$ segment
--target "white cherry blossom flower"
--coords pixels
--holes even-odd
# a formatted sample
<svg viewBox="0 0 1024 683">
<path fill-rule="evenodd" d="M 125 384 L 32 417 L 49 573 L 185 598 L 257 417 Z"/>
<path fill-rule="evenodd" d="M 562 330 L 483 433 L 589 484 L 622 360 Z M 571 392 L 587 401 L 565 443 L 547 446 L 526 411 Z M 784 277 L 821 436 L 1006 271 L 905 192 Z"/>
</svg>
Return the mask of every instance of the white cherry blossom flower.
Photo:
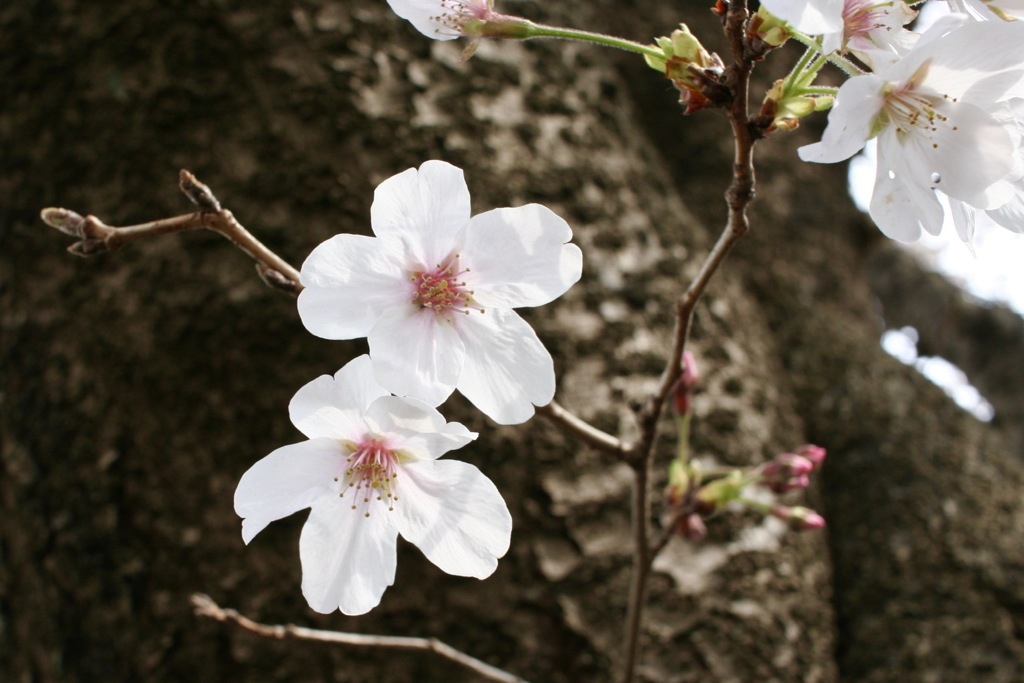
<svg viewBox="0 0 1024 683">
<path fill-rule="evenodd" d="M 870 216 L 886 235 L 902 241 L 915 241 L 924 230 L 937 235 L 943 223 L 943 211 L 936 190 L 976 211 L 996 210 L 1014 198 L 1020 132 L 1004 115 L 1010 100 L 1024 96 L 1024 71 L 1021 67 L 1020 47 L 1024 42 L 1024 23 L 970 22 L 963 17 L 949 16 L 936 23 L 903 58 L 872 73 L 849 79 L 840 89 L 821 142 L 800 148 L 800 157 L 807 161 L 830 163 L 845 160 L 860 150 L 868 139 L 878 136 L 878 165 Z"/>
<path fill-rule="evenodd" d="M 544 305 L 564 293 L 581 276 L 582 256 L 578 247 L 567 243 L 572 234 L 568 224 L 545 207 L 536 204 L 494 210 L 471 217 L 469 192 L 460 169 L 440 161 L 430 161 L 385 180 L 377 189 L 370 214 L 374 237 L 340 234 L 316 247 L 301 268 L 302 292 L 298 300 L 299 315 L 310 333 L 329 339 L 368 338 L 376 380 L 390 392 L 438 406 L 456 389 L 499 424 L 517 424 L 532 417 L 535 405 L 545 405 L 554 397 L 555 381 L 553 360 L 533 330 L 512 308 Z"/>
<path fill-rule="evenodd" d="M 840 31 L 827 33 L 822 36 L 822 51 L 826 54 L 842 50 L 850 51 L 872 68 L 893 62 L 911 49 L 919 35 L 903 27 L 915 18 L 918 13 L 901 0 L 844 0 L 842 12 L 843 25 Z"/>
<path fill-rule="evenodd" d="M 509 546 L 512 519 L 496 486 L 472 464 L 437 458 L 472 441 L 477 436 L 458 423 L 448 423 L 436 410 L 419 402 L 392 396 L 375 382 L 369 358 L 364 355 L 348 363 L 333 377 L 324 375 L 301 388 L 289 404 L 290 419 L 309 440 L 279 448 L 253 465 L 240 479 L 234 498 L 235 511 L 243 518 L 242 535 L 246 545 L 271 522 L 312 507 L 298 543 L 303 574 L 302 591 L 311 608 L 322 613 L 364 614 L 376 606 L 395 577 L 397 535 L 415 544 L 430 561 L 449 574 L 484 579 L 492 573 Z"/>
<path fill-rule="evenodd" d="M 761 5 L 765 7 L 770 13 L 787 22 L 797 30 L 810 35 L 817 35 L 842 32 L 843 28 L 843 16 L 844 0 L 762 0 Z"/>
<path fill-rule="evenodd" d="M 996 208 L 984 212 L 993 223 L 1016 233 L 1024 233 L 1024 99 L 1015 99 L 1004 109 L 1002 119 L 1010 126 L 1016 129 L 1017 135 L 1019 141 L 1016 154 L 1016 165 L 1008 176 L 1013 179 L 1014 195 L 1009 201 Z M 972 243 L 980 212 L 961 201 L 949 198 L 950 212 L 958 235 L 969 247 Z"/>
<path fill-rule="evenodd" d="M 495 14 L 492 12 L 493 0 L 387 0 L 391 8 L 399 17 L 407 20 L 419 31 L 427 37 L 443 41 L 469 35 L 473 32 L 472 27 L 488 20 Z"/>
</svg>

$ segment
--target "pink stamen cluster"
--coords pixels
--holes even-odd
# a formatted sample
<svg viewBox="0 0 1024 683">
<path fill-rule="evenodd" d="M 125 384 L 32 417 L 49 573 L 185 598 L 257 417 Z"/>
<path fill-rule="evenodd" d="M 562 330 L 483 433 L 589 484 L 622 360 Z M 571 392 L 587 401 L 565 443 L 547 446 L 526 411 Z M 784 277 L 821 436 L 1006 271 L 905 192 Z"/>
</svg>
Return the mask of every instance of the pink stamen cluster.
<svg viewBox="0 0 1024 683">
<path fill-rule="evenodd" d="M 362 507 L 366 518 L 370 516 L 369 504 L 374 497 L 379 501 L 387 501 L 389 511 L 393 510 L 398 498 L 396 490 L 397 470 L 397 457 L 382 441 L 374 437 L 366 437 L 352 451 L 346 460 L 346 469 L 344 475 L 345 486 L 339 495 L 344 498 L 346 491 L 353 490 L 352 510 Z"/>
<path fill-rule="evenodd" d="M 878 2 L 874 0 L 847 0 L 844 6 L 843 13 L 845 37 L 848 39 L 855 36 L 866 36 L 876 29 L 885 28 L 885 12 L 891 6 L 893 2 Z"/>
<path fill-rule="evenodd" d="M 491 12 L 487 2 L 483 0 L 441 0 L 442 13 L 438 16 L 430 17 L 431 20 L 460 35 L 465 35 L 464 25 L 466 21 L 475 19 L 485 21 L 490 16 Z"/>
<path fill-rule="evenodd" d="M 456 255 L 444 264 L 437 265 L 433 270 L 410 273 L 410 280 L 414 286 L 413 303 L 422 308 L 430 309 L 439 317 L 444 318 L 451 322 L 450 312 L 469 314 L 471 310 L 484 311 L 473 299 L 473 291 L 466 289 L 467 282 L 460 279 L 469 269 L 459 269 L 458 262 L 459 257 Z"/>
</svg>

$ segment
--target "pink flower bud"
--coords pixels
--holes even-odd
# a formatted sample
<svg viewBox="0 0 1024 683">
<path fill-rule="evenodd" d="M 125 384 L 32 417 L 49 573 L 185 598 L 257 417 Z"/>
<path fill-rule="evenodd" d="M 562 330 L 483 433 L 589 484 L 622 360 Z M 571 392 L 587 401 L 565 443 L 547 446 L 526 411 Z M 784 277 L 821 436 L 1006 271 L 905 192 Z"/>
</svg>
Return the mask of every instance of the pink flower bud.
<svg viewBox="0 0 1024 683">
<path fill-rule="evenodd" d="M 798 531 L 818 530 L 826 527 L 826 521 L 821 515 L 810 509 L 798 506 L 791 507 L 781 506 L 777 506 L 771 509 L 771 514 L 775 517 L 786 522 L 790 529 Z"/>
<path fill-rule="evenodd" d="M 806 488 L 809 484 L 809 474 L 815 470 L 814 463 L 805 457 L 792 453 L 784 453 L 764 465 L 761 469 L 761 475 L 759 483 L 776 493 L 784 493 L 795 489 Z"/>
<path fill-rule="evenodd" d="M 700 375 L 694 355 L 689 351 L 685 351 L 682 360 L 682 374 L 673 389 L 672 394 L 673 404 L 676 414 L 681 416 L 689 414 L 691 410 L 691 404 L 693 391 L 700 381 Z"/>
<path fill-rule="evenodd" d="M 826 456 L 826 449 L 817 445 L 807 444 L 796 449 L 795 453 L 809 460 L 813 465 L 813 471 L 817 471 L 823 466 Z"/>
<path fill-rule="evenodd" d="M 680 534 L 686 538 L 693 540 L 703 540 L 707 534 L 707 528 L 704 521 L 700 515 L 696 514 L 690 514 L 683 518 L 679 523 L 678 529 Z"/>
</svg>

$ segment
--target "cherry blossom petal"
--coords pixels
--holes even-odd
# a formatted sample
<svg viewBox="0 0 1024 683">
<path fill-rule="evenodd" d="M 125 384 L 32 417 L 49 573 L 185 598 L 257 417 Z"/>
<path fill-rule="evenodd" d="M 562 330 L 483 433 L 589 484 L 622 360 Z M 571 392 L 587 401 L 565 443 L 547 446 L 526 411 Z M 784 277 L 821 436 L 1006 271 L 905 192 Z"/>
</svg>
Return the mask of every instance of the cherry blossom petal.
<svg viewBox="0 0 1024 683">
<path fill-rule="evenodd" d="M 242 518 L 242 540 L 247 544 L 271 522 L 283 518 L 312 505 L 319 499 L 333 497 L 338 487 L 334 479 L 344 468 L 344 456 L 337 440 L 319 438 L 279 448 L 257 462 L 241 477 L 234 496 L 235 512 Z"/>
<path fill-rule="evenodd" d="M 1015 145 L 1005 126 L 997 121 L 988 113 L 964 101 L 943 110 L 948 113 L 948 121 L 943 125 L 937 125 L 933 134 L 912 134 L 906 136 L 902 146 L 908 168 L 913 168 L 921 177 L 917 182 L 926 183 L 925 177 L 937 172 L 941 179 L 939 187 L 944 193 L 979 208 L 995 208 L 1009 200 L 1013 193 L 1011 184 L 998 182 L 1013 168 Z"/>
<path fill-rule="evenodd" d="M 412 463 L 403 468 L 398 485 L 399 497 L 394 510 L 396 524 L 403 538 L 415 544 L 431 562 L 449 574 L 483 579 L 492 574 L 498 561 L 509 549 L 512 520 L 506 505 L 494 484 L 473 465 L 457 461 L 439 460 Z"/>
<path fill-rule="evenodd" d="M 365 429 L 362 413 L 372 402 L 388 393 L 374 378 L 372 363 L 369 356 L 363 355 L 351 361 L 333 376 L 323 375 L 299 389 L 289 404 L 289 412 L 293 424 L 308 438 L 327 437 L 338 439 L 358 440 Z"/>
<path fill-rule="evenodd" d="M 821 163 L 833 163 L 847 159 L 861 150 L 871 135 L 872 124 L 884 104 L 882 93 L 884 83 L 872 74 L 849 79 L 842 85 L 837 95 L 835 105 L 828 115 L 828 124 L 820 142 L 801 147 L 798 151 L 800 158 L 805 161 Z"/>
<path fill-rule="evenodd" d="M 471 431 L 460 423 L 449 423 L 436 433 L 426 433 L 408 437 L 396 442 L 400 451 L 415 453 L 419 461 L 436 459 L 455 449 L 460 448 L 474 440 L 478 437 L 478 433 Z"/>
<path fill-rule="evenodd" d="M 1015 233 L 1024 233 L 1024 183 L 1018 183 L 1017 192 L 1015 196 L 1008 202 L 997 209 L 991 210 L 987 212 L 988 216 L 998 224 L 1003 227 Z"/>
<path fill-rule="evenodd" d="M 397 535 L 392 514 L 383 508 L 367 516 L 360 510 L 352 510 L 350 501 L 335 495 L 321 500 L 315 505 L 301 533 L 299 546 L 302 569 L 302 592 L 313 610 L 326 614 L 338 610 L 348 615 L 364 614 L 378 605 L 384 592 L 395 580 Z"/>
<path fill-rule="evenodd" d="M 507 308 L 543 305 L 560 296 L 580 279 L 582 266 L 582 253 L 576 245 L 566 243 L 572 238 L 572 231 L 565 221 L 543 205 L 531 204 L 522 207 L 497 209 L 475 216 L 470 220 L 463 237 L 462 257 L 469 270 L 465 277 L 476 301 L 485 307 L 496 306 Z"/>
<path fill-rule="evenodd" d="M 875 71 L 886 65 L 894 63 L 913 48 L 920 34 L 904 29 L 919 13 L 901 0 L 882 2 L 875 0 L 846 0 L 844 4 L 844 34 L 830 34 L 823 37 L 823 49 L 826 53 L 839 48 L 845 36 L 847 49 L 855 54 Z"/>
<path fill-rule="evenodd" d="M 948 201 L 953 224 L 956 231 L 961 240 L 965 243 L 974 255 L 973 241 L 976 225 L 976 212 L 974 208 L 963 202 L 949 197 Z"/>
<path fill-rule="evenodd" d="M 462 170 L 445 162 L 433 160 L 424 163 L 417 169 L 409 169 L 384 181 L 376 188 L 371 211 L 371 222 L 374 234 L 406 253 L 406 269 L 432 267 L 446 260 L 453 249 L 456 237 L 470 219 L 470 197 Z"/>
<path fill-rule="evenodd" d="M 911 173 L 903 162 L 904 157 L 893 139 L 896 133 L 886 130 L 879 139 L 877 150 L 878 171 L 869 210 L 871 216 L 881 231 L 890 238 L 905 242 L 912 242 L 920 239 L 922 228 L 932 234 L 938 234 L 943 223 L 943 208 L 931 189 L 911 182 Z"/>
<path fill-rule="evenodd" d="M 380 320 L 369 333 L 368 340 L 376 378 L 390 392 L 422 401 L 432 406 L 438 405 L 448 398 L 457 384 L 465 362 L 465 343 L 453 324 L 429 311 L 408 304 L 382 312 Z"/>
<path fill-rule="evenodd" d="M 962 100 L 967 92 L 976 86 L 978 82 L 998 74 L 1010 74 L 1010 81 L 1000 81 L 1004 98 L 1024 96 L 1024 71 L 1020 54 L 1021 44 L 1024 40 L 1024 24 L 1017 22 L 967 22 L 958 24 L 957 20 L 963 21 L 962 17 L 949 16 L 948 22 L 938 23 L 924 34 L 913 53 L 917 63 L 929 62 L 927 81 L 935 89 L 951 99 Z M 899 72 L 903 73 L 915 65 L 909 63 Z M 952 27 L 943 34 L 935 36 L 942 29 Z"/>
<path fill-rule="evenodd" d="M 479 409 L 499 424 L 517 424 L 527 420 L 534 414 L 534 405 L 546 405 L 554 398 L 555 378 L 552 358 L 530 326 L 514 311 L 503 309 L 491 309 L 481 315 L 471 315 L 459 326 L 466 347 L 465 364 L 457 388 Z"/>
<path fill-rule="evenodd" d="M 966 0 L 966 2 L 951 2 L 952 6 L 957 7 L 957 11 L 967 11 L 965 4 L 975 11 L 979 16 L 989 20 L 1001 20 L 1005 21 L 1024 20 L 1024 0 Z"/>
<path fill-rule="evenodd" d="M 436 409 L 418 401 L 397 397 L 388 396 L 375 401 L 364 414 L 365 423 L 377 434 L 389 434 L 388 447 L 419 459 L 433 460 L 452 450 L 468 444 L 478 436 L 459 423 L 446 423 L 445 419 Z"/>
<path fill-rule="evenodd" d="M 839 31 L 843 30 L 843 0 L 762 0 L 761 4 L 770 12 L 777 17 L 787 22 L 799 31 L 813 35 Z"/>
<path fill-rule="evenodd" d="M 301 281 L 305 288 L 298 297 L 298 310 L 303 324 L 312 333 L 325 339 L 349 339 L 365 336 L 373 326 L 382 309 L 396 305 L 400 301 L 407 300 L 409 289 L 402 264 L 403 256 L 381 241 L 370 237 L 344 234 L 336 236 L 317 246 L 302 265 Z"/>
</svg>

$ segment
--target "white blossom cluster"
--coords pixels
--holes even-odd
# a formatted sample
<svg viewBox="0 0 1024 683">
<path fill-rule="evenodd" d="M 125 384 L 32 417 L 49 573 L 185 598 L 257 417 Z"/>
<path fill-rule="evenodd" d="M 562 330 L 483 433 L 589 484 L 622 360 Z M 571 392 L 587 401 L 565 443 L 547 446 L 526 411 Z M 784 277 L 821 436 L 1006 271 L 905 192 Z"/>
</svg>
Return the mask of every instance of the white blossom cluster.
<svg viewBox="0 0 1024 683">
<path fill-rule="evenodd" d="M 839 90 L 821 141 L 801 148 L 800 157 L 806 161 L 829 163 L 846 160 L 861 150 L 869 139 L 877 139 L 878 166 L 869 214 L 885 234 L 900 241 L 915 241 L 925 232 L 938 235 L 945 217 L 940 195 L 947 200 L 957 233 L 970 246 L 979 213 L 987 214 L 996 224 L 1015 232 L 1024 232 L 1024 22 L 1024 3 L 1019 0 L 950 0 L 953 11 L 920 35 L 903 28 L 916 14 L 903 1 L 845 0 L 763 0 L 762 6 L 800 31 L 819 38 L 823 53 L 851 53 L 872 70 L 847 80 Z"/>
<path fill-rule="evenodd" d="M 333 376 L 322 376 L 301 388 L 289 404 L 291 420 L 308 440 L 279 448 L 244 473 L 235 493 L 235 510 L 242 518 L 246 544 L 271 522 L 306 508 L 313 508 L 300 536 L 303 593 L 313 610 L 360 615 L 375 607 L 395 577 L 397 536 L 414 543 L 434 564 L 451 575 L 489 577 L 509 547 L 512 519 L 496 486 L 472 464 L 438 458 L 478 437 L 459 423 L 447 423 L 437 409 L 456 389 L 499 424 L 523 423 L 555 396 L 554 361 L 531 327 L 512 309 L 546 304 L 566 292 L 581 276 L 582 256 L 565 221 L 541 205 L 498 209 L 470 217 L 470 195 L 461 170 L 441 161 L 429 161 L 386 180 L 377 188 L 371 210 L 373 237 L 339 234 L 316 248 L 302 265 L 298 312 L 308 331 L 328 339 L 368 338 L 370 353 L 350 362 Z"/>
</svg>

